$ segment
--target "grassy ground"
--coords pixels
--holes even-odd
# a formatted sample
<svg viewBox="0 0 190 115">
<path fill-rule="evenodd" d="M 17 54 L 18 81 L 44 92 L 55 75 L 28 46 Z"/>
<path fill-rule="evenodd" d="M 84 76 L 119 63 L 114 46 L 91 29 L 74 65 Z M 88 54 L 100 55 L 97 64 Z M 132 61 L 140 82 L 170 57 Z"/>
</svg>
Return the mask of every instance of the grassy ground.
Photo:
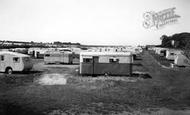
<svg viewBox="0 0 190 115">
<path fill-rule="evenodd" d="M 55 67 L 44 65 L 40 60 L 35 64 L 33 72 L 25 74 L 18 73 L 8 76 L 1 74 L 0 79 L 0 114 L 15 115 L 26 115 L 61 114 L 93 114 L 97 115 L 102 114 L 129 114 L 133 115 L 142 114 L 152 114 L 151 112 L 160 110 L 160 108 L 166 108 L 170 110 L 180 110 L 189 109 L 190 103 L 190 87 L 189 89 L 190 75 L 189 70 L 184 69 L 182 70 L 174 70 L 164 69 L 159 66 L 154 59 L 148 52 L 144 52 L 141 59 L 135 60 L 133 68 L 133 72 L 145 72 L 149 74 L 153 79 L 143 79 L 135 75 L 131 77 L 120 77 L 114 78 L 110 77 L 106 78 L 102 77 L 94 78 L 82 77 L 79 75 L 77 73 L 78 66 L 74 65 L 75 66 L 70 65 Z M 34 81 L 44 75 L 42 74 L 57 73 L 61 75 L 66 75 L 67 81 L 67 85 L 41 85 Z"/>
<path fill-rule="evenodd" d="M 149 51 L 149 52 L 154 58 L 155 59 L 162 65 L 167 66 L 165 67 L 170 67 L 172 62 L 173 63 L 175 62 L 173 61 L 167 60 L 166 58 L 157 54 L 156 55 L 154 51 Z"/>
</svg>

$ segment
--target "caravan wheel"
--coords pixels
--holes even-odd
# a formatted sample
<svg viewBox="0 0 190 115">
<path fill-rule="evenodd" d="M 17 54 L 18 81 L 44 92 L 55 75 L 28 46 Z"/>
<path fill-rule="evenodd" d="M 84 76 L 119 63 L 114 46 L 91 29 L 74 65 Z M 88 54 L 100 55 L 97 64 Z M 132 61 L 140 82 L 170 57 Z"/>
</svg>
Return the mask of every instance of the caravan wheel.
<svg viewBox="0 0 190 115">
<path fill-rule="evenodd" d="M 12 68 L 7 68 L 6 71 L 7 74 L 12 74 L 13 70 L 12 72 Z"/>
</svg>

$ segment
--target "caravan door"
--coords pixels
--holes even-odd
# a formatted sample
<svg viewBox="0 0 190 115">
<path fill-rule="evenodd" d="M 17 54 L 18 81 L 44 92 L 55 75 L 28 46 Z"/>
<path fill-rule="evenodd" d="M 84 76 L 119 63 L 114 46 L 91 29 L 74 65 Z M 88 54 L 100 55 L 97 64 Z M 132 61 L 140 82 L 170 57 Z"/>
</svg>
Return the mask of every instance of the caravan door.
<svg viewBox="0 0 190 115">
<path fill-rule="evenodd" d="M 98 66 L 99 61 L 99 57 L 97 56 L 93 56 L 93 74 L 100 74 L 98 70 L 99 69 L 100 69 Z"/>
<path fill-rule="evenodd" d="M 3 72 L 5 71 L 5 56 L 4 55 L 0 55 L 0 71 Z"/>
<path fill-rule="evenodd" d="M 13 57 L 13 70 L 16 71 L 22 71 L 23 67 L 22 69 L 21 64 L 22 60 L 21 57 Z"/>
</svg>

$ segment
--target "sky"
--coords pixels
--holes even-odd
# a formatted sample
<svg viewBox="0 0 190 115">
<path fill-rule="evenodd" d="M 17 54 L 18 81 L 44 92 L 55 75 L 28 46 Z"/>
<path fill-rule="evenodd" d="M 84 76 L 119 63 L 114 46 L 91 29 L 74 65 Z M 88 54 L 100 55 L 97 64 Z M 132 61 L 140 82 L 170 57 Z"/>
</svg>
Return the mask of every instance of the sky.
<svg viewBox="0 0 190 115">
<path fill-rule="evenodd" d="M 0 40 L 28 41 L 41 42 L 52 42 L 56 41 L 67 42 L 78 42 L 82 44 L 93 45 L 137 45 L 156 44 L 160 44 L 161 42 L 160 38 L 163 34 L 167 35 L 171 35 L 177 33 L 186 32 L 190 32 L 190 0 L 0 0 Z M 176 24 L 167 25 L 160 29 L 152 28 L 147 29 L 142 26 L 144 21 L 143 14 L 150 11 L 158 12 L 175 6 L 175 14 L 179 15 L 181 16 Z"/>
</svg>

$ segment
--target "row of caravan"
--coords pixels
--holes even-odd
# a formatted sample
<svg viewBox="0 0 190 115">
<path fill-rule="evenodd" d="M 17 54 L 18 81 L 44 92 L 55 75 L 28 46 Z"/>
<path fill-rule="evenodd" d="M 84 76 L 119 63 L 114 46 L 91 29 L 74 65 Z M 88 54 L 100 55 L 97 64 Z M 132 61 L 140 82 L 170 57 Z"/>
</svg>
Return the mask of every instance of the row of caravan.
<svg viewBox="0 0 190 115">
<path fill-rule="evenodd" d="M 167 59 L 171 61 L 174 61 L 174 65 L 181 66 L 190 66 L 190 60 L 185 54 L 183 50 L 175 49 L 166 48 L 158 47 L 154 47 L 149 50 L 151 50 L 155 51 L 155 53 L 166 58 Z"/>
<path fill-rule="evenodd" d="M 58 52 L 70 53 L 74 53 L 79 55 L 81 51 L 82 52 L 130 52 L 132 53 L 134 57 L 141 53 L 142 52 L 142 48 L 140 47 L 124 46 L 108 46 L 102 47 L 103 46 L 99 47 L 89 47 L 85 49 L 83 48 L 73 48 L 75 47 L 71 48 L 42 48 L 38 47 L 24 48 L 18 48 L 4 49 L 0 49 L 0 50 L 16 52 L 29 55 L 35 58 L 39 58 L 43 59 L 48 52 L 53 52 L 60 53 Z"/>
<path fill-rule="evenodd" d="M 33 47 L 31 48 L 16 48 L 4 49 L 0 49 L 0 51 L 8 51 L 20 53 L 29 55 L 34 58 L 38 58 L 41 59 L 39 58 L 43 59 L 45 54 L 47 53 L 45 52 L 73 52 L 77 54 L 80 54 L 78 53 L 82 50 L 79 48 L 45 48 Z"/>
<path fill-rule="evenodd" d="M 131 75 L 132 71 L 132 66 L 133 60 L 132 53 L 130 52 L 82 52 L 81 51 L 80 56 L 72 53 L 49 52 L 47 52 L 44 57 L 44 62 L 47 63 L 57 62 L 68 63 L 72 64 L 73 63 L 79 63 L 80 65 L 80 69 L 79 73 L 82 75 Z M 14 52 L 5 51 L 1 51 L 0 54 L 0 72 L 6 72 L 10 74 L 14 71 L 28 71 L 32 69 L 33 65 L 32 58 L 28 55 L 22 54 Z"/>
<path fill-rule="evenodd" d="M 46 53 L 44 57 L 44 61 L 46 64 L 53 63 L 58 63 L 75 64 L 79 63 L 80 67 L 80 69 L 79 73 L 83 75 L 124 75 L 131 75 L 132 73 L 132 69 L 133 57 L 131 52 L 82 52 L 80 53 L 80 57 L 78 57 L 79 55 L 71 53 L 49 52 L 50 53 Z"/>
</svg>

